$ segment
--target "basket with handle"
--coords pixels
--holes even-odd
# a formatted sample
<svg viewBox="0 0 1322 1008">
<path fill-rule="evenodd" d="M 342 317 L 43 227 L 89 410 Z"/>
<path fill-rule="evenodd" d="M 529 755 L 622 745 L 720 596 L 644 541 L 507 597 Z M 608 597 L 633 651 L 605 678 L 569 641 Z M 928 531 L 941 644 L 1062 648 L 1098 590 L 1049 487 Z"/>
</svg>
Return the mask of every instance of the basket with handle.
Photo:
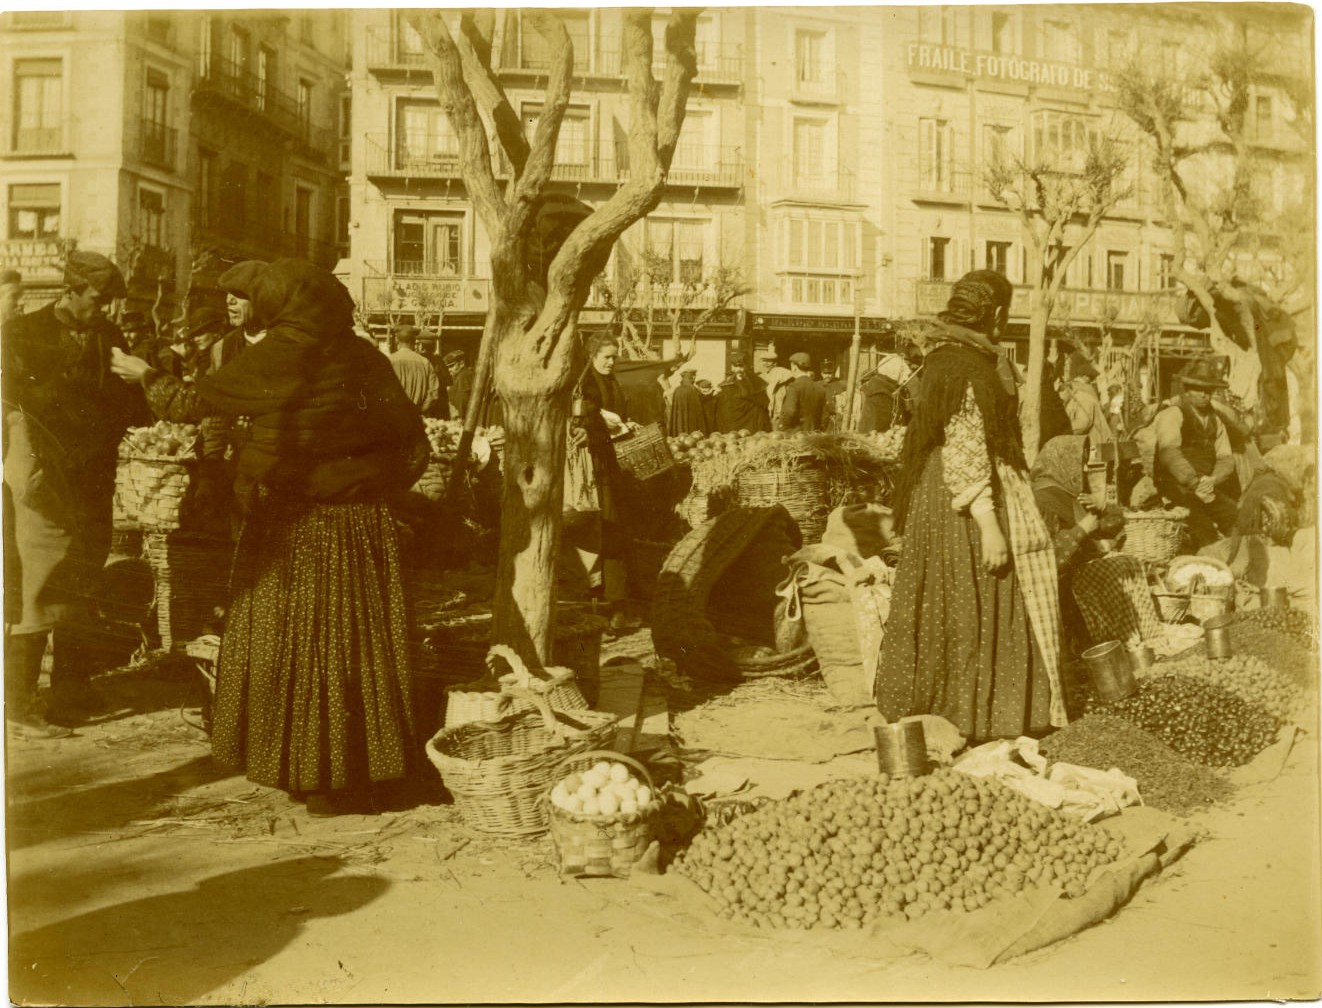
<svg viewBox="0 0 1322 1008">
<path fill-rule="evenodd" d="M 659 424 L 653 423 L 644 426 L 613 441 L 616 458 L 621 468 L 629 472 L 638 480 L 646 480 L 665 472 L 674 467 L 675 463 L 664 434 Z"/>
<path fill-rule="evenodd" d="M 444 726 L 448 728 L 475 721 L 493 721 L 506 716 L 535 709 L 531 702 L 504 691 L 498 663 L 507 662 L 516 685 L 545 696 L 553 709 L 572 711 L 587 710 L 589 706 L 575 680 L 574 669 L 553 667 L 542 670 L 529 670 L 523 661 L 507 646 L 498 645 L 491 648 L 487 657 L 488 676 L 475 682 L 451 686 L 446 691 L 446 709 Z"/>
<path fill-rule="evenodd" d="M 466 824 L 480 832 L 506 836 L 530 836 L 545 832 L 549 827 L 545 799 L 555 767 L 567 756 L 604 746 L 613 737 L 618 716 L 599 712 L 553 710 L 544 696 L 520 687 L 502 687 L 514 697 L 529 701 L 534 708 L 492 721 L 479 721 L 443 728 L 426 743 L 427 756 L 440 774 Z"/>
<path fill-rule="evenodd" d="M 1153 592 L 1153 599 L 1162 623 L 1177 623 L 1182 621 L 1189 612 L 1190 604 L 1190 596 L 1186 594 L 1170 592 Z"/>
<path fill-rule="evenodd" d="M 627 813 L 593 814 L 574 812 L 553 803 L 549 787 L 544 798 L 548 813 L 551 836 L 556 849 L 561 873 L 570 876 L 625 876 L 645 851 L 655 836 L 655 821 L 661 807 L 651 775 L 643 764 L 621 753 L 603 749 L 576 753 L 562 759 L 552 772 L 552 786 L 571 773 L 588 769 L 600 761 L 622 764 L 635 773 L 645 784 L 649 792 L 649 800 L 645 805 Z"/>
<path fill-rule="evenodd" d="M 1185 525 L 1189 512 L 1187 508 L 1178 507 L 1168 510 L 1138 511 L 1126 511 L 1124 537 L 1120 551 L 1144 561 L 1154 563 L 1166 563 L 1179 554 L 1184 537 Z"/>
<path fill-rule="evenodd" d="M 751 468 L 740 471 L 735 480 L 736 501 L 740 506 L 763 507 L 779 504 L 785 508 L 798 526 L 805 544 L 819 543 L 826 528 L 827 518 L 831 509 L 829 480 L 822 468 L 805 459 L 790 468 Z"/>
</svg>

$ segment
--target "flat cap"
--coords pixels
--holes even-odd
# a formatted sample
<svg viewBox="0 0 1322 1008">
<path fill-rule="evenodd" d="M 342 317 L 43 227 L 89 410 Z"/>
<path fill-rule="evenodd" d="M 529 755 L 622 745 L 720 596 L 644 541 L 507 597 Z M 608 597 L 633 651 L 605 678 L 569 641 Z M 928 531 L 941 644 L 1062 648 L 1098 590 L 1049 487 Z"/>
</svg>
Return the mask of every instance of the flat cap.
<svg viewBox="0 0 1322 1008">
<path fill-rule="evenodd" d="M 807 353 L 799 352 L 791 355 L 790 359 L 790 363 L 806 370 L 811 368 L 812 364 L 811 358 Z"/>
<path fill-rule="evenodd" d="M 78 289 L 90 286 L 100 295 L 116 298 L 126 296 L 127 291 L 123 275 L 117 266 L 105 256 L 95 252 L 74 249 L 68 254 L 64 271 L 64 285 Z"/>
<path fill-rule="evenodd" d="M 247 300 L 252 300 L 252 295 L 257 279 L 269 264 L 260 260 L 246 260 L 235 264 L 220 275 L 217 282 L 222 290 Z"/>
</svg>

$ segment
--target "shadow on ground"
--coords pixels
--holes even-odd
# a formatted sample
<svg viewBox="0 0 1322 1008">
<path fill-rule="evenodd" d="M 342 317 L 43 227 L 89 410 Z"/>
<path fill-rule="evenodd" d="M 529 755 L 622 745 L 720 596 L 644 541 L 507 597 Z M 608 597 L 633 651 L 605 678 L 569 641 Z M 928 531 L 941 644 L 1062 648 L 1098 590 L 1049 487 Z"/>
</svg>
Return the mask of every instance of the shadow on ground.
<svg viewBox="0 0 1322 1008">
<path fill-rule="evenodd" d="M 343 866 L 337 858 L 305 857 L 222 873 L 203 879 L 191 888 L 154 895 L 87 912 L 11 937 L 9 998 L 16 1003 L 96 1005 L 152 1003 L 188 1004 L 266 961 L 300 937 L 306 920 L 356 912 L 382 895 L 391 884 L 383 878 L 334 874 Z M 328 953 L 328 979 L 334 976 L 334 951 Z"/>
</svg>

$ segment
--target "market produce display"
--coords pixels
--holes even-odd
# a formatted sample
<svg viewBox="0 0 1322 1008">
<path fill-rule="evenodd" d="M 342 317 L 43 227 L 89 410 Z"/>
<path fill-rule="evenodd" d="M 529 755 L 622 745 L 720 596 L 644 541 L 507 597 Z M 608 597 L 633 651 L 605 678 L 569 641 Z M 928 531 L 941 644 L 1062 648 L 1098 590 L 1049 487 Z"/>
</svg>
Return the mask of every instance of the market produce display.
<svg viewBox="0 0 1322 1008">
<path fill-rule="evenodd" d="M 137 457 L 160 459 L 179 459 L 190 460 L 195 457 L 194 448 L 198 432 L 197 425 L 162 420 L 149 427 L 128 428 L 119 446 L 120 458 Z"/>
<path fill-rule="evenodd" d="M 1219 566 L 1204 562 L 1189 562 L 1172 568 L 1166 579 L 1169 588 L 1176 591 L 1184 591 L 1190 589 L 1197 581 L 1209 588 L 1222 588 L 1234 585 L 1234 576 L 1230 571 Z"/>
<path fill-rule="evenodd" d="M 1290 634 L 1316 648 L 1318 644 L 1318 628 L 1314 619 L 1304 610 L 1293 608 L 1259 608 L 1240 613 L 1237 623 Z"/>
<path fill-rule="evenodd" d="M 1259 621 L 1247 618 L 1253 613 L 1245 613 L 1231 628 L 1232 642 L 1237 653 L 1251 654 L 1265 659 L 1288 681 L 1302 688 L 1309 689 L 1317 686 L 1319 679 L 1319 660 L 1316 641 L 1305 643 L 1288 631 L 1270 628 Z"/>
<path fill-rule="evenodd" d="M 1192 656 L 1173 662 L 1155 664 L 1150 672 L 1155 675 L 1177 675 L 1202 680 L 1224 689 L 1247 703 L 1260 708 L 1279 720 L 1286 720 L 1295 709 L 1300 699 L 1300 689 L 1260 658 L 1252 655 L 1238 654 L 1227 659 L 1211 660 L 1202 656 Z"/>
<path fill-rule="evenodd" d="M 646 809 L 652 800 L 652 790 L 630 772 L 626 765 L 602 760 L 580 773 L 572 773 L 556 783 L 551 792 L 552 803 L 570 813 L 586 815 L 632 815 Z"/>
<path fill-rule="evenodd" d="M 458 420 L 431 418 L 424 418 L 426 433 L 430 444 L 432 461 L 448 464 L 453 462 L 456 455 L 463 430 L 463 423 Z M 490 445 L 503 440 L 503 431 L 494 427 L 489 429 L 478 428 L 475 433 L 471 450 L 473 460 L 482 466 L 490 458 Z"/>
<path fill-rule="evenodd" d="M 875 443 L 878 450 L 884 457 L 898 461 L 903 444 L 906 427 L 897 425 L 889 428 L 885 431 L 873 433 L 867 436 Z"/>
<path fill-rule="evenodd" d="M 1041 751 L 1052 760 L 1104 770 L 1115 767 L 1136 780 L 1144 804 L 1178 815 L 1184 816 L 1229 797 L 1234 790 L 1228 781 L 1210 769 L 1190 761 L 1150 733 L 1103 711 L 1095 711 L 1041 740 Z"/>
<path fill-rule="evenodd" d="M 1258 706 L 1248 703 L 1219 686 L 1184 675 L 1159 675 L 1144 680 L 1134 696 L 1105 705 L 1105 710 L 1153 734 L 1176 751 L 1206 766 L 1237 766 L 1247 762 L 1275 739 L 1280 726 L 1277 719 Z"/>
<path fill-rule="evenodd" d="M 1105 830 L 1059 814 L 994 781 L 943 769 L 928 776 L 906 779 L 881 776 L 831 782 L 748 813 L 714 829 L 704 829 L 677 861 L 677 869 L 715 899 L 722 917 L 741 919 L 762 927 L 815 928 L 858 928 L 873 921 L 914 919 L 939 910 L 971 911 L 1031 886 L 1054 884 L 1069 898 L 1082 895 L 1092 869 L 1118 860 L 1124 846 Z"/>
</svg>

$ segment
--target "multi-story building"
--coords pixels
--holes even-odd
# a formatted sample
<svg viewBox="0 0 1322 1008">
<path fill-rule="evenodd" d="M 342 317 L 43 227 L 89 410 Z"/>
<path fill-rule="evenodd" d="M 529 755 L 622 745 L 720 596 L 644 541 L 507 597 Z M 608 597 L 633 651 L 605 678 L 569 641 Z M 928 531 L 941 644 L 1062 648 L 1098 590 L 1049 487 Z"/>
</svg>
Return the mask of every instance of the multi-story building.
<svg viewBox="0 0 1322 1008">
<path fill-rule="evenodd" d="M 683 134 L 662 205 L 621 240 L 606 277 L 614 281 L 645 249 L 673 261 L 673 298 L 719 265 L 738 267 L 749 292 L 701 340 L 697 363 L 704 377 L 718 379 L 735 340 L 841 359 L 856 327 L 866 347 L 890 347 L 898 322 L 934 315 L 944 304 L 951 281 L 970 268 L 999 269 L 1017 284 L 1010 338 L 1026 337 L 1029 265 L 1022 222 L 986 188 L 987 165 L 1011 159 L 1078 167 L 1091 142 L 1104 135 L 1130 147 L 1124 198 L 1110 211 L 1071 268 L 1052 323 L 1086 337 L 1106 330 L 1119 344 L 1156 328 L 1172 353 L 1201 340 L 1180 322 L 1169 226 L 1143 143 L 1116 108 L 1115 75 L 1139 49 L 1175 68 L 1211 41 L 1207 12 L 1164 5 L 1043 7 L 776 8 L 706 9 L 698 31 L 699 66 Z M 383 10 L 353 14 L 355 147 L 351 186 L 351 287 L 380 333 L 397 316 L 417 312 L 441 327 L 445 343 L 474 346 L 490 295 L 485 240 L 465 194 L 452 133 L 439 107 L 421 42 L 397 16 Z M 575 85 L 557 156 L 556 185 L 593 205 L 608 196 L 622 178 L 627 109 L 619 65 L 618 11 L 562 11 L 576 48 Z M 1306 25 L 1281 22 L 1281 9 L 1249 12 L 1293 44 L 1272 50 L 1275 78 L 1254 84 L 1253 111 L 1258 148 L 1271 158 L 1263 197 L 1279 206 L 1311 198 L 1311 148 L 1291 124 L 1290 78 L 1312 81 Z M 536 120 L 546 64 L 537 37 L 510 11 L 499 16 L 494 52 L 498 75 L 529 126 Z M 601 326 L 608 317 L 593 299 L 582 320 Z"/>
<path fill-rule="evenodd" d="M 340 11 L 270 12 L 69 12 L 7 12 L 0 23 L 0 67 L 12 98 L 0 108 L 0 156 L 4 179 L 0 192 L 6 229 L 0 263 L 20 269 L 30 301 L 46 297 L 60 282 L 60 260 L 70 243 L 109 255 L 124 268 L 136 307 L 155 296 L 157 279 L 166 278 L 177 297 L 194 279 L 203 285 L 225 259 L 303 255 L 334 266 L 344 218 L 347 146 L 342 135 L 347 53 L 344 15 Z M 207 260 L 212 266 L 194 277 L 194 266 Z"/>
</svg>

